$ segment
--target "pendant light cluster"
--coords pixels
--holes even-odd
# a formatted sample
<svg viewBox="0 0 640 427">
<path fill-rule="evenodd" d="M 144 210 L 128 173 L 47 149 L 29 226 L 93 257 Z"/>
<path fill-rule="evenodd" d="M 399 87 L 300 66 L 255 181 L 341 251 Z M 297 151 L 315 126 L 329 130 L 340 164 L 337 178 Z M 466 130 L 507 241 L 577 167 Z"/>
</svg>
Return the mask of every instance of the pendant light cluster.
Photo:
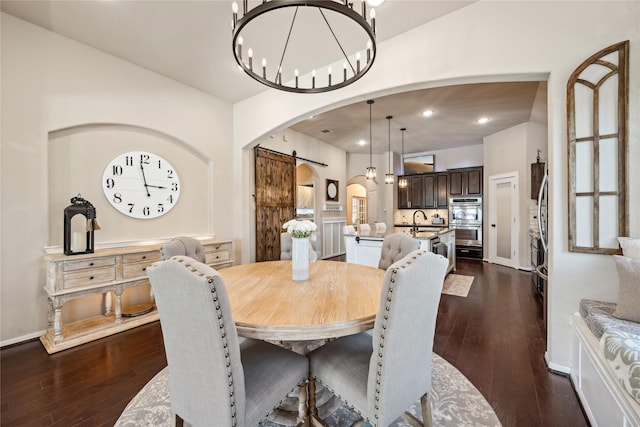
<svg viewBox="0 0 640 427">
<path fill-rule="evenodd" d="M 369 145 L 370 163 L 366 170 L 366 179 L 373 180 L 376 178 L 376 169 L 373 165 L 372 158 L 372 104 L 376 101 L 372 100 L 368 100 L 367 103 L 369 106 Z M 395 176 L 393 172 L 391 144 L 391 120 L 394 116 L 388 115 L 386 118 L 388 122 L 388 169 L 384 180 L 385 184 L 394 184 Z M 402 128 L 402 171 L 404 175 L 404 132 L 407 128 Z M 398 180 L 398 186 L 401 188 L 407 188 L 407 181 L 404 177 Z"/>
<path fill-rule="evenodd" d="M 368 100 L 367 103 L 369 106 L 369 129 L 370 133 L 369 140 L 370 162 L 370 164 L 366 171 L 366 179 L 370 180 L 374 180 L 376 177 L 376 169 L 372 163 L 372 105 L 374 102 L 374 100 Z"/>
<path fill-rule="evenodd" d="M 385 176 L 385 184 L 393 184 L 394 182 L 394 175 L 392 171 L 391 152 L 391 119 L 394 117 L 390 115 L 385 118 L 388 120 L 388 157 L 389 165 L 388 172 Z"/>
<path fill-rule="evenodd" d="M 402 175 L 404 175 L 404 137 L 405 131 L 408 129 L 404 128 L 401 128 L 402 136 L 401 162 L 402 168 L 401 167 Z M 401 188 L 407 188 L 408 183 L 406 177 L 402 176 L 398 181 L 398 187 Z"/>
</svg>

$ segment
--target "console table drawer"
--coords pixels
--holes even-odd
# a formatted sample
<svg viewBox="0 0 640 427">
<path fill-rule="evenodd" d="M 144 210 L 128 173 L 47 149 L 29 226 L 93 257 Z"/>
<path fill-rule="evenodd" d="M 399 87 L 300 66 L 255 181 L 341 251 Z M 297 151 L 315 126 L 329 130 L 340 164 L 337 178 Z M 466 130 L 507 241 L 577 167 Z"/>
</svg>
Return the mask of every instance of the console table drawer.
<svg viewBox="0 0 640 427">
<path fill-rule="evenodd" d="M 146 262 L 150 264 L 157 261 L 161 261 L 161 254 L 159 250 L 154 251 L 144 252 L 123 255 L 123 263 L 128 264 L 126 263 L 131 263 Z"/>
<path fill-rule="evenodd" d="M 82 260 L 68 261 L 63 262 L 63 271 L 66 272 L 81 270 L 86 269 L 94 269 L 99 267 L 110 266 L 115 266 L 116 262 L 116 257 L 104 257 L 102 258 L 86 259 Z"/>
<path fill-rule="evenodd" d="M 126 280 L 139 277 L 143 277 L 147 275 L 146 270 L 154 261 L 144 261 L 144 262 L 125 264 L 123 267 L 123 280 Z"/>
<path fill-rule="evenodd" d="M 96 284 L 107 283 L 116 280 L 116 272 L 115 265 L 111 267 L 106 267 L 87 269 L 64 274 L 64 279 L 63 289 L 68 289 L 81 286 L 86 286 Z"/>
<path fill-rule="evenodd" d="M 229 247 L 214 251 L 205 251 L 205 264 L 215 264 L 220 262 L 224 262 L 229 260 L 231 256 L 230 251 L 230 247 Z"/>
</svg>

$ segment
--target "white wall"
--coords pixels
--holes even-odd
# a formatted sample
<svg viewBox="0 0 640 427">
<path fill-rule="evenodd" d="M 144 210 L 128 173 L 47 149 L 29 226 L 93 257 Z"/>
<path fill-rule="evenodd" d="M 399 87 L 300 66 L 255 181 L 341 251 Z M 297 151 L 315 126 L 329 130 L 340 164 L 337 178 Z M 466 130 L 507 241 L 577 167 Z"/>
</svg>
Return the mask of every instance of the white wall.
<svg viewBox="0 0 640 427">
<path fill-rule="evenodd" d="M 452 169 L 468 167 L 481 166 L 484 164 L 484 152 L 483 143 L 469 146 L 442 150 L 438 150 L 421 153 L 412 153 L 411 156 L 425 154 L 435 154 L 435 171 L 438 172 Z M 408 156 L 406 152 L 404 156 Z"/>
<path fill-rule="evenodd" d="M 640 55 L 640 2 L 590 1 L 560 2 L 518 1 L 482 1 L 380 44 L 375 66 L 358 83 L 334 92 L 301 98 L 292 94 L 268 91 L 234 105 L 234 143 L 238 149 L 278 129 L 283 129 L 304 117 L 343 105 L 405 90 L 456 83 L 548 79 L 548 144 L 549 148 L 551 220 L 550 226 L 551 244 L 550 259 L 548 356 L 554 368 L 565 369 L 570 365 L 570 314 L 576 311 L 580 298 L 597 297 L 612 300 L 616 299 L 615 270 L 611 257 L 567 252 L 567 192 L 566 83 L 571 73 L 582 61 L 601 49 L 624 40 L 630 40 L 631 59 L 629 113 L 630 166 L 640 164 L 640 151 L 637 118 L 640 114 L 640 83 L 638 70 Z M 640 236 L 640 173 L 632 167 L 629 174 L 631 235 Z M 242 126 L 250 121 L 255 124 L 251 127 Z M 263 105 L 271 106 L 266 112 Z"/>
<path fill-rule="evenodd" d="M 494 134 L 484 138 L 484 199 L 485 211 L 483 232 L 484 250 L 484 258 L 488 259 L 490 248 L 489 230 L 487 222 L 489 217 L 490 177 L 516 171 L 518 175 L 518 192 L 519 196 L 518 211 L 519 227 L 518 238 L 518 257 L 517 264 L 519 268 L 526 269 L 530 268 L 530 262 L 528 232 L 530 225 L 529 215 L 531 181 L 530 176 L 530 164 L 535 161 L 535 156 L 537 148 L 546 143 L 546 127 L 531 122 L 527 122 Z"/>
<path fill-rule="evenodd" d="M 231 105 L 198 91 L 88 47 L 42 29 L 3 13 L 1 17 L 2 128 L 1 191 L 1 317 L 0 342 L 6 344 L 36 335 L 47 327 L 47 305 L 44 291 L 45 275 L 43 259 L 44 247 L 48 245 L 49 227 L 62 227 L 62 212 L 59 212 L 60 223 L 49 224 L 48 132 L 80 125 L 98 123 L 116 123 L 154 130 L 179 140 L 201 153 L 212 162 L 213 200 L 207 197 L 209 182 L 189 182 L 193 191 L 202 193 L 203 197 L 191 209 L 200 211 L 209 203 L 214 204 L 208 225 L 188 231 L 234 238 L 234 218 L 223 201 L 233 199 L 235 192 L 228 179 L 233 172 L 231 123 L 233 119 Z M 133 220 L 121 215 L 121 222 L 108 226 L 129 228 L 129 240 L 139 239 Z M 165 232 L 158 221 L 154 237 L 165 237 Z M 104 210 L 98 210 L 99 219 Z M 96 238 L 103 239 L 97 231 Z"/>
</svg>

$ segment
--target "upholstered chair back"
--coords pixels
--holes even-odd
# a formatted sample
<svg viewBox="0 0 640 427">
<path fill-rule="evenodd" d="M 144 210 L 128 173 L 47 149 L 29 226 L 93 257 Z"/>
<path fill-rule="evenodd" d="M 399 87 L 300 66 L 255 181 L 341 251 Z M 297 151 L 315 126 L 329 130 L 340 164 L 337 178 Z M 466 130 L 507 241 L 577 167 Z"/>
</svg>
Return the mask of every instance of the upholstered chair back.
<svg viewBox="0 0 640 427">
<path fill-rule="evenodd" d="M 292 260 L 292 239 L 291 235 L 287 232 L 282 232 L 280 238 L 281 251 L 280 258 L 282 260 Z M 314 261 L 321 258 L 321 252 L 319 239 L 316 237 L 310 237 L 310 246 L 309 257 L 310 261 Z"/>
<path fill-rule="evenodd" d="M 231 314 L 226 288 L 222 279 L 215 270 L 186 256 L 176 256 L 169 260 L 156 263 L 147 269 L 159 313 L 169 369 L 172 411 L 193 425 L 245 426 L 245 384 L 236 327 Z"/>
<path fill-rule="evenodd" d="M 377 222 L 374 224 L 375 228 L 375 232 L 378 233 L 385 233 L 387 228 L 386 224 L 383 222 Z"/>
<path fill-rule="evenodd" d="M 371 232 L 371 228 L 369 224 L 365 223 L 363 223 L 358 225 L 358 231 L 363 234 L 367 234 Z"/>
<path fill-rule="evenodd" d="M 347 225 L 343 226 L 343 234 L 347 235 L 350 234 L 355 234 L 355 229 L 353 225 Z"/>
<path fill-rule="evenodd" d="M 420 248 L 420 241 L 411 237 L 404 233 L 394 233 L 384 237 L 378 268 L 387 270 L 386 269 L 391 265 L 404 257 L 411 252 Z"/>
<path fill-rule="evenodd" d="M 162 246 L 161 249 L 162 258 L 165 260 L 177 255 L 187 256 L 199 262 L 205 262 L 205 256 L 203 246 L 199 240 L 190 237 L 183 236 L 175 238 L 170 242 Z"/>
<path fill-rule="evenodd" d="M 373 350 L 369 365 L 367 392 L 368 415 L 373 425 L 387 426 L 423 395 L 431 391 L 432 386 L 431 379 L 432 354 L 436 320 L 441 293 L 448 264 L 447 258 L 429 252 L 417 250 L 412 252 L 388 268 L 385 277 L 380 299 L 380 309 L 376 316 L 372 342 Z"/>
</svg>

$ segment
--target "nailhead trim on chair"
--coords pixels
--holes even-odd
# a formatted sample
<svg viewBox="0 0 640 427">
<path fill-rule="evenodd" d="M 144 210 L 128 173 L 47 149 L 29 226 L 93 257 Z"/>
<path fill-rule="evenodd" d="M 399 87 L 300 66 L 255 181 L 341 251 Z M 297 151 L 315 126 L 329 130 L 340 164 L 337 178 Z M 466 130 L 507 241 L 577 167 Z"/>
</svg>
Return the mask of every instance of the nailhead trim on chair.
<svg viewBox="0 0 640 427">
<path fill-rule="evenodd" d="M 193 273 L 197 273 L 201 277 L 205 277 L 208 281 L 218 320 L 219 320 L 218 324 L 225 351 L 226 367 L 228 371 L 228 389 L 230 400 L 230 406 L 232 422 L 232 426 L 237 426 L 235 394 L 234 389 L 233 375 L 231 368 L 231 364 L 230 355 L 228 349 L 228 343 L 224 329 L 224 323 L 220 305 L 219 302 L 213 276 L 206 276 L 191 265 L 192 263 L 188 262 L 183 265 Z M 179 262 L 183 262 L 183 259 L 178 259 Z"/>
<path fill-rule="evenodd" d="M 379 402 L 380 398 L 381 370 L 384 362 L 382 361 L 385 336 L 384 331 L 386 330 L 388 318 L 389 318 L 388 314 L 390 310 L 390 302 L 392 301 L 393 291 L 393 285 L 391 285 L 388 290 L 386 299 L 388 303 L 385 307 L 385 313 L 383 317 L 382 330 L 380 338 L 378 353 L 378 360 L 376 372 L 376 384 L 374 401 Z M 422 251 L 417 253 L 418 254 L 404 264 L 393 268 L 390 283 L 395 284 L 396 280 L 395 276 L 400 268 L 403 269 L 412 263 L 412 260 L 417 259 L 417 256 L 423 255 L 426 252 Z M 379 418 L 379 406 L 377 402 L 373 405 L 375 410 L 373 415 L 376 420 L 374 426 L 377 426 L 377 421 Z M 370 422 L 370 420 L 363 417 L 364 422 Z"/>
<path fill-rule="evenodd" d="M 225 352 L 226 365 L 228 372 L 229 388 L 228 390 L 231 403 L 230 402 L 231 416 L 233 421 L 232 425 L 235 426 L 237 425 L 234 387 L 233 376 L 231 368 L 231 364 L 230 355 L 228 349 L 228 344 L 224 330 L 224 323 L 215 286 L 213 277 L 207 276 L 208 283 L 210 284 L 210 288 L 215 306 L 216 312 L 218 315 L 220 332 Z"/>
</svg>

